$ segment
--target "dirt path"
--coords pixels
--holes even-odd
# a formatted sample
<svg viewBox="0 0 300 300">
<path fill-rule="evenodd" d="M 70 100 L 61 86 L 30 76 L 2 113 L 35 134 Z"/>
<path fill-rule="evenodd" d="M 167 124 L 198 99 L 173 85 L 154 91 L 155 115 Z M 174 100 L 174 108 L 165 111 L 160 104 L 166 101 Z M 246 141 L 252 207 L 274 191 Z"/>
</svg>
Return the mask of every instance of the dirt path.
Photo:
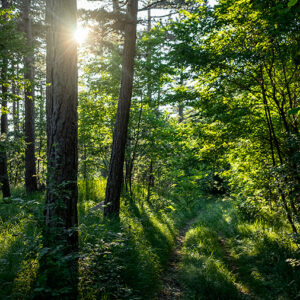
<svg viewBox="0 0 300 300">
<path fill-rule="evenodd" d="M 158 294 L 157 300 L 170 300 L 181 299 L 182 293 L 181 287 L 177 277 L 178 269 L 178 264 L 180 261 L 181 255 L 181 251 L 185 238 L 187 232 L 195 221 L 198 215 L 192 219 L 180 230 L 179 234 L 176 239 L 175 247 L 170 257 L 169 263 L 163 275 L 163 280 L 162 284 L 163 288 L 159 295 Z"/>
</svg>

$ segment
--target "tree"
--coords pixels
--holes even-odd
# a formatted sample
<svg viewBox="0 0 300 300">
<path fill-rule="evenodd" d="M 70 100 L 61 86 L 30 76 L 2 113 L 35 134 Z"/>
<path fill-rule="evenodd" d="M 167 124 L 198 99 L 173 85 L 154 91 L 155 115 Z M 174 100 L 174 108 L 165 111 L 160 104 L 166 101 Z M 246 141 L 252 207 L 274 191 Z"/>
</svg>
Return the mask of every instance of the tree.
<svg viewBox="0 0 300 300">
<path fill-rule="evenodd" d="M 221 0 L 213 11 L 202 1 L 194 1 L 194 11 L 184 11 L 179 22 L 174 22 L 171 27 L 176 38 L 171 55 L 175 63 L 191 70 L 199 98 L 198 105 L 200 118 L 197 122 L 205 122 L 203 116 L 208 117 L 214 125 L 226 124 L 234 134 L 228 135 L 229 130 L 220 141 L 218 155 L 225 152 L 223 144 L 232 144 L 223 160 L 232 165 L 230 179 L 233 194 L 243 195 L 247 202 L 254 200 L 255 206 L 275 204 L 285 214 L 294 232 L 297 233 L 296 223 L 299 218 L 299 127 L 297 118 L 299 91 L 299 4 L 288 9 L 288 1 L 272 1 L 266 2 L 245 0 L 233 3 L 227 0 Z M 216 152 L 217 143 L 214 137 L 212 152 Z M 242 151 L 240 147 L 247 144 L 247 148 Z M 220 137 L 220 130 L 215 132 Z M 240 180 L 242 172 L 244 181 Z"/>
<path fill-rule="evenodd" d="M 48 28 L 47 35 L 47 102 L 46 106 L 47 122 L 47 149 L 48 167 L 47 190 L 45 217 L 46 229 L 44 246 L 52 250 L 51 256 L 42 260 L 42 268 L 46 273 L 46 286 L 51 289 L 57 289 L 64 288 L 64 297 L 72 299 L 76 297 L 77 273 L 77 260 L 70 254 L 78 252 L 78 233 L 77 200 L 78 196 L 77 185 L 77 171 L 78 167 L 77 148 L 77 104 L 78 100 L 77 81 L 77 47 L 74 34 L 76 28 L 77 10 L 76 0 L 47 0 L 47 24 Z M 68 256 L 69 260 L 58 261 L 63 256 Z"/>
<path fill-rule="evenodd" d="M 123 169 L 128 126 L 132 92 L 134 71 L 134 60 L 136 49 L 136 34 L 137 16 L 138 0 L 129 0 L 128 3 L 127 14 L 127 18 L 125 26 L 125 37 L 123 53 L 122 77 L 119 100 L 114 130 L 113 141 L 109 171 L 106 190 L 105 206 L 104 214 L 107 216 L 119 216 L 121 190 L 123 178 Z"/>
<path fill-rule="evenodd" d="M 5 145 L 5 141 L 7 138 L 8 129 L 7 112 L 7 99 L 8 91 L 7 78 L 8 66 L 7 51 L 4 51 L 3 56 L 2 63 L 1 76 L 2 92 L 1 99 L 2 97 L 1 106 L 1 129 L 0 152 L 0 180 L 3 197 L 10 197 L 10 189 L 8 176 L 7 163 L 7 155 Z M 2 8 L 5 9 L 9 8 L 9 4 L 7 0 L 2 0 Z"/>
<path fill-rule="evenodd" d="M 27 53 L 24 60 L 24 65 L 25 71 L 24 75 L 25 83 L 25 141 L 26 145 L 25 154 L 25 179 L 26 191 L 28 192 L 37 191 L 36 163 L 35 158 L 35 139 L 34 116 L 34 82 L 33 56 L 32 29 L 31 18 L 30 16 L 31 0 L 23 0 L 23 14 L 24 30 L 26 38 L 27 44 Z"/>
</svg>

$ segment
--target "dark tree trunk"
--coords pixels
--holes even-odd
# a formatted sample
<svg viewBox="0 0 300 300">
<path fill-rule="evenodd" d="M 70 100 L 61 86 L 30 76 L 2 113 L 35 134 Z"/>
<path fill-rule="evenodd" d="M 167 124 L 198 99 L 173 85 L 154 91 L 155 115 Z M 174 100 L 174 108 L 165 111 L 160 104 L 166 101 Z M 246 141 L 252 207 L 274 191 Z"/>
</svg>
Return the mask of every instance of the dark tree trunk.
<svg viewBox="0 0 300 300">
<path fill-rule="evenodd" d="M 178 105 L 179 122 L 180 123 L 182 123 L 184 119 L 184 104 L 182 102 L 181 100 Z M 180 75 L 180 85 L 183 86 L 183 82 L 184 84 L 182 73 Z"/>
<path fill-rule="evenodd" d="M 147 99 L 150 106 L 154 105 L 150 102 L 152 102 L 152 85 L 151 66 L 151 59 L 152 61 L 151 52 L 151 45 L 149 42 L 147 45 L 146 61 L 147 59 L 147 72 L 148 76 L 147 81 Z M 148 18 L 147 19 L 147 30 L 148 34 L 150 33 L 151 29 L 151 9 L 150 7 L 147 11 Z M 148 1 L 148 4 L 150 4 L 150 1 Z"/>
<path fill-rule="evenodd" d="M 154 160 L 150 159 L 149 171 L 148 180 L 147 195 L 147 199 L 146 197 L 147 202 L 150 202 L 151 194 L 151 189 L 154 185 L 154 181 L 153 168 L 153 161 Z"/>
<path fill-rule="evenodd" d="M 1 99 L 2 97 L 1 110 L 1 135 L 7 135 L 8 131 L 7 110 L 7 95 L 8 89 L 5 84 L 7 81 L 7 71 L 8 62 L 5 56 L 5 50 L 3 56 L 4 56 L 3 60 L 1 73 L 2 87 L 2 92 Z M 7 163 L 7 156 L 5 144 L 1 138 L 0 145 L 0 183 L 3 195 L 4 198 L 11 196 L 9 183 Z M 2 7 L 6 10 L 9 6 L 8 0 L 2 0 Z"/>
<path fill-rule="evenodd" d="M 19 101 L 16 96 L 20 95 L 19 94 L 19 91 L 16 85 L 15 81 L 13 81 L 12 84 L 12 92 L 14 96 L 13 105 L 13 109 L 12 113 L 13 117 L 13 123 L 14 137 L 16 138 L 18 137 L 19 129 L 19 114 L 17 102 Z M 18 77 L 18 66 L 15 75 Z"/>
<path fill-rule="evenodd" d="M 78 250 L 78 230 L 77 201 L 78 197 L 77 182 L 78 159 L 77 146 L 78 119 L 77 114 L 78 97 L 77 84 L 78 79 L 77 70 L 77 46 L 73 35 L 76 29 L 77 9 L 76 0 L 47 0 L 47 100 L 46 104 L 47 124 L 47 152 L 48 166 L 47 193 L 45 213 L 45 220 L 46 228 L 44 246 L 54 250 L 61 246 L 60 256 L 46 257 L 41 263 L 41 272 L 46 272 L 46 284 L 48 289 L 65 289 L 65 294 L 60 297 L 66 299 L 76 299 L 77 291 L 77 263 L 76 254 Z M 62 258 L 70 257 L 68 261 Z"/>
<path fill-rule="evenodd" d="M 123 178 L 123 169 L 128 125 L 133 83 L 134 67 L 134 60 L 136 48 L 136 29 L 138 0 L 129 0 L 127 14 L 128 21 L 125 26 L 125 38 L 123 56 L 122 75 L 122 79 L 119 100 L 113 137 L 113 141 L 110 164 L 106 192 L 105 204 L 106 204 L 104 212 L 105 216 L 119 216 L 121 190 Z"/>
<path fill-rule="evenodd" d="M 34 76 L 33 59 L 34 61 L 32 45 L 33 47 L 32 38 L 32 28 L 30 14 L 31 0 L 23 0 L 23 12 L 24 30 L 27 42 L 27 50 L 28 52 L 25 57 L 24 64 L 25 69 L 24 78 L 27 82 L 25 89 L 25 141 L 26 145 L 25 154 L 25 184 L 27 192 L 32 192 L 37 190 L 36 164 L 35 159 L 35 139 L 34 116 L 34 88 L 33 84 Z"/>
<path fill-rule="evenodd" d="M 119 0 L 112 0 L 113 4 L 113 12 L 117 14 L 118 13 L 120 12 Z"/>
</svg>

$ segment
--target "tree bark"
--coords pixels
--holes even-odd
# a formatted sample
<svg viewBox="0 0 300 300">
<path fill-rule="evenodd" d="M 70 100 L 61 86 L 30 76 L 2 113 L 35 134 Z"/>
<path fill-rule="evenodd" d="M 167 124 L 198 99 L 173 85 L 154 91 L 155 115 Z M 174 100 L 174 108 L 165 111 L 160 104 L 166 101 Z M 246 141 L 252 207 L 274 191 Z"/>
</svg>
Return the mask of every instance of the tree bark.
<svg viewBox="0 0 300 300">
<path fill-rule="evenodd" d="M 7 71 L 8 61 L 6 57 L 6 51 L 4 51 L 3 59 L 3 63 L 1 75 L 2 86 L 1 90 L 2 92 L 1 99 L 2 97 L 1 110 L 1 129 L 0 152 L 0 181 L 3 197 L 11 197 L 9 182 L 7 163 L 7 156 L 5 144 L 6 136 L 8 132 L 7 108 L 7 97 L 8 89 L 6 85 L 7 81 Z M 2 8 L 6 9 L 9 8 L 9 4 L 7 0 L 2 0 Z"/>
<path fill-rule="evenodd" d="M 47 117 L 47 153 L 48 165 L 47 192 L 45 212 L 45 222 L 46 228 L 44 246 L 54 250 L 61 246 L 61 256 L 52 258 L 52 262 L 47 257 L 42 263 L 42 271 L 47 272 L 46 284 L 48 289 L 64 289 L 66 294 L 60 296 L 65 299 L 76 299 L 78 278 L 77 273 L 78 263 L 75 257 L 78 250 L 78 227 L 77 204 L 78 197 L 77 182 L 78 160 L 77 146 L 78 118 L 77 114 L 78 96 L 77 83 L 78 79 L 77 70 L 77 46 L 74 36 L 77 20 L 77 7 L 76 0 L 47 0 L 47 85 L 46 113 Z M 59 261 L 59 258 L 69 257 L 70 261 L 63 260 Z M 70 290 L 65 290 L 66 285 Z M 57 262 L 53 267 L 53 261 Z"/>
<path fill-rule="evenodd" d="M 125 38 L 123 54 L 122 77 L 120 93 L 113 138 L 113 142 L 111 156 L 109 171 L 106 190 L 105 207 L 104 212 L 105 216 L 119 216 L 120 204 L 120 199 L 123 177 L 123 169 L 128 126 L 132 92 L 134 71 L 134 60 L 136 49 L 136 31 L 138 0 L 129 0 L 128 2 L 127 15 L 128 21 L 125 26 Z"/>
<path fill-rule="evenodd" d="M 35 137 L 34 114 L 34 87 L 33 83 L 34 79 L 34 70 L 33 63 L 34 57 L 33 53 L 32 32 L 32 27 L 30 14 L 31 0 L 23 0 L 23 12 L 24 32 L 26 37 L 27 49 L 28 52 L 25 57 L 24 62 L 25 73 L 24 74 L 24 78 L 26 82 L 25 91 L 25 141 L 26 145 L 25 154 L 25 186 L 27 192 L 32 192 L 37 190 L 36 164 L 35 155 Z"/>
</svg>

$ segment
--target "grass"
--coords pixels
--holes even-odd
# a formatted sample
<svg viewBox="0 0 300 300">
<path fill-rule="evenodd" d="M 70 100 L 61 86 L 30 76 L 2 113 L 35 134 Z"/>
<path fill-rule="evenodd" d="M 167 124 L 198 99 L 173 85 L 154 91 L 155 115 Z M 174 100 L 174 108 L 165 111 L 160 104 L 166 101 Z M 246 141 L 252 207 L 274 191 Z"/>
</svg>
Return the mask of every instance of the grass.
<svg viewBox="0 0 300 300">
<path fill-rule="evenodd" d="M 183 203 L 174 203 L 167 199 L 163 199 L 154 193 L 152 197 L 157 199 L 148 203 L 144 198 L 147 192 L 140 187 L 135 192 L 135 201 L 129 201 L 121 207 L 120 221 L 104 222 L 102 212 L 98 210 L 86 209 L 84 216 L 81 216 L 81 233 L 82 251 L 85 257 L 81 264 L 81 273 L 84 278 L 90 277 L 90 284 L 81 286 L 81 299 L 99 299 L 101 294 L 110 294 L 111 298 L 126 299 L 153 299 L 160 288 L 162 273 L 168 263 L 170 253 L 174 246 L 175 238 L 182 223 L 196 213 L 196 206 L 190 207 Z M 105 198 L 103 194 L 102 197 L 96 197 L 96 201 L 88 200 L 90 209 Z M 110 274 L 105 278 L 98 275 L 103 273 Z M 91 284 L 98 288 L 90 290 Z M 98 245 L 96 250 L 94 245 Z"/>
<path fill-rule="evenodd" d="M 140 187 L 135 190 L 135 201 L 128 201 L 126 206 L 123 200 L 122 212 L 119 221 L 113 220 L 109 222 L 104 221 L 102 211 L 92 208 L 104 200 L 105 180 L 94 180 L 87 182 L 79 181 L 79 227 L 80 237 L 79 282 L 79 299 L 153 299 L 160 288 L 162 273 L 168 263 L 169 256 L 174 246 L 175 238 L 182 224 L 196 212 L 197 206 L 188 205 L 184 200 L 174 202 L 169 199 L 163 198 L 153 191 L 151 202 L 145 202 L 146 189 Z M 13 299 L 30 298 L 37 287 L 35 283 L 39 268 L 39 259 L 42 247 L 42 235 L 41 230 L 43 222 L 44 193 L 37 193 L 26 196 L 24 190 L 13 190 L 13 197 L 7 202 L 0 201 L 0 263 L 0 299 Z"/>
<path fill-rule="evenodd" d="M 37 260 L 37 254 L 40 244 L 40 228 L 39 224 L 42 213 L 42 208 L 41 201 L 42 195 L 37 193 L 27 196 L 20 191 L 16 190 L 12 199 L 5 203 L 1 202 L 0 207 L 0 296 L 1 299 L 17 299 L 29 296 L 31 289 L 31 284 L 34 280 L 36 275 L 38 265 Z"/>
<path fill-rule="evenodd" d="M 299 261 L 300 256 L 298 245 L 292 239 L 287 226 L 275 228 L 264 222 L 246 222 L 239 219 L 233 203 L 229 201 L 208 201 L 205 208 L 198 218 L 194 226 L 187 233 L 183 249 L 179 275 L 184 288 L 184 299 L 295 299 L 299 297 L 300 275 L 299 267 L 293 266 L 292 262 Z"/>
<path fill-rule="evenodd" d="M 184 292 L 184 299 L 293 299 L 299 297 L 300 275 L 296 266 L 299 261 L 299 250 L 289 234 L 288 227 L 284 225 L 273 227 L 265 222 L 246 222 L 239 219 L 233 203 L 229 201 L 199 199 L 196 191 L 181 191 L 174 189 L 173 194 L 159 194 L 154 191 L 150 202 L 145 201 L 146 192 L 141 186 L 135 189 L 135 201 L 123 201 L 120 220 L 104 221 L 102 210 L 91 209 L 104 199 L 105 180 L 95 180 L 85 183 L 79 181 L 79 221 L 80 237 L 79 282 L 79 299 L 155 299 L 161 287 L 161 277 L 168 264 L 170 255 L 179 231 L 187 221 L 199 213 L 194 226 L 187 232 L 182 251 L 179 276 Z M 0 299 L 29 299 L 34 294 L 35 284 L 39 266 L 38 261 L 41 248 L 41 227 L 43 219 L 44 193 L 39 193 L 26 196 L 23 191 L 13 191 L 13 198 L 6 203 L 0 202 Z"/>
</svg>

